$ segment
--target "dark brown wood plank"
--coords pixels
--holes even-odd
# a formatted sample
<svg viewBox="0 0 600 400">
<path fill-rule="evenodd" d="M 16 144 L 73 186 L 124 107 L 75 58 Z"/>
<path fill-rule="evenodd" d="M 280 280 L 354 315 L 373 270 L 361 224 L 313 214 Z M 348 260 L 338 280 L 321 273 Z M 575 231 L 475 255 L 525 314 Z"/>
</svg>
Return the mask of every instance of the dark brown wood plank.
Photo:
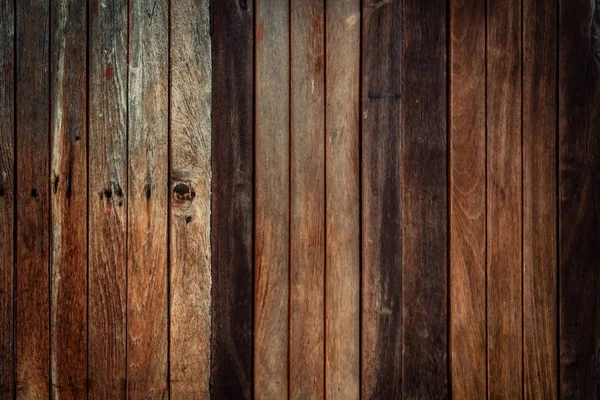
<svg viewBox="0 0 600 400">
<path fill-rule="evenodd" d="M 290 211 L 289 202 L 290 176 L 289 131 L 290 127 L 289 36 L 289 3 L 285 1 L 256 0 L 255 5 L 255 82 L 256 86 L 255 105 L 255 263 L 254 372 L 254 394 L 256 399 L 279 399 L 288 397 L 289 323 L 289 269 Z"/>
<path fill-rule="evenodd" d="M 399 1 L 381 2 L 373 0 L 363 2 L 362 43 L 363 80 L 362 87 L 362 290 L 362 373 L 362 399 L 389 399 L 402 397 L 402 270 L 401 185 L 401 95 L 402 77 L 401 73 L 402 57 L 402 8 Z"/>
<path fill-rule="evenodd" d="M 600 3 L 587 1 L 563 1 L 559 3 L 559 116 L 559 190 L 560 230 L 559 235 L 560 321 L 560 396 L 567 399 L 596 398 L 600 395 L 600 251 L 600 217 L 599 213 L 600 195 L 600 121 L 598 99 L 600 92 L 600 40 Z"/>
<path fill-rule="evenodd" d="M 491 398 L 500 396 L 515 399 L 522 398 L 522 195 L 522 182 L 521 71 L 521 43 L 522 39 L 521 12 L 521 2 L 516 0 L 503 1 L 488 0 L 487 33 L 487 79 L 488 83 L 487 104 L 487 188 L 487 273 L 488 315 L 488 393 Z"/>
<path fill-rule="evenodd" d="M 15 81 L 14 71 L 15 67 L 15 9 L 13 0 L 0 0 L 0 352 L 3 356 L 0 362 L 0 397 L 12 399 L 14 395 L 14 353 L 13 349 L 14 331 L 14 286 L 15 282 L 14 265 L 15 258 L 14 249 L 14 204 L 14 169 L 15 161 L 14 157 Z"/>
<path fill-rule="evenodd" d="M 127 211 L 127 141 L 128 23 L 128 3 L 122 0 L 105 0 L 101 7 L 98 0 L 89 0 L 89 171 L 88 184 L 89 192 L 88 303 L 88 341 L 89 377 L 88 394 L 90 399 L 124 399 L 126 390 L 126 301 L 127 258 L 126 247 Z"/>
<path fill-rule="evenodd" d="M 171 284 L 170 353 L 170 397 L 174 399 L 208 398 L 210 377 L 211 297 L 211 260 L 210 237 L 211 181 L 211 57 L 209 1 L 182 0 L 165 4 L 171 5 L 171 147 L 170 176 L 171 180 L 170 239 L 171 250 L 170 263 Z M 164 50 L 161 36 L 157 36 L 152 48 Z M 160 217 L 162 203 L 156 203 L 154 213 Z M 161 196 L 162 179 L 158 179 L 157 194 Z M 162 91 L 156 95 L 161 103 L 166 100 Z M 156 77 L 162 76 L 162 69 L 156 69 Z M 157 224 L 156 228 L 159 239 L 161 226 Z M 154 113 L 163 109 L 158 103 Z M 158 240 L 154 252 L 161 248 Z M 152 360 L 153 352 L 149 352 L 148 361 Z M 160 142 L 165 141 L 161 131 Z M 165 161 L 158 159 L 157 164 Z"/>
<path fill-rule="evenodd" d="M 50 313 L 52 397 L 56 399 L 86 399 L 87 361 L 87 141 L 87 78 L 87 42 L 86 3 L 66 0 L 52 2 L 51 17 L 51 146 L 51 219 L 51 284 Z"/>
<path fill-rule="evenodd" d="M 16 360 L 17 398 L 49 398 L 49 367 L 50 363 L 49 316 L 49 231 L 50 224 L 49 167 L 49 45 L 50 40 L 49 23 L 49 1 L 24 0 L 16 3 L 17 66 L 16 71 L 17 102 L 16 107 L 16 166 L 17 170 L 16 193 L 17 221 L 16 236 L 17 243 L 16 250 L 17 273 Z"/>
<path fill-rule="evenodd" d="M 253 128 L 253 70 L 253 47 L 254 43 L 253 18 L 253 2 L 241 2 L 237 0 L 225 0 L 212 3 L 213 32 L 212 37 L 212 170 L 211 229 L 212 291 L 211 314 L 212 321 L 211 354 L 212 396 L 216 399 L 252 399 L 253 365 L 252 344 L 253 332 L 253 205 L 254 183 L 253 151 L 254 147 Z"/>
<path fill-rule="evenodd" d="M 324 3 L 319 0 L 293 0 L 290 4 L 291 9 L 290 20 L 290 72 L 291 86 L 290 179 L 290 298 L 290 399 L 324 398 L 324 331 L 325 224 L 325 160 L 324 147 L 325 143 L 324 72 Z"/>
<path fill-rule="evenodd" d="M 557 72 L 556 68 L 557 32 L 557 3 L 540 0 L 523 0 L 523 110 L 522 114 L 523 148 L 523 341 L 524 398 L 557 399 L 557 248 L 557 200 L 556 171 L 557 107 Z"/>
<path fill-rule="evenodd" d="M 128 190 L 129 194 L 127 240 L 127 395 L 128 399 L 161 399 L 167 397 L 168 379 L 167 271 L 168 193 L 168 115 L 169 93 L 168 84 L 169 62 L 168 57 L 169 1 L 134 0 L 129 3 L 130 14 L 128 105 Z"/>
<path fill-rule="evenodd" d="M 485 2 L 473 0 L 450 1 L 450 113 L 449 117 L 450 137 L 450 176 L 450 346 L 452 385 L 452 397 L 469 399 L 486 398 L 487 363 L 486 312 L 486 135 L 485 120 L 486 116 L 485 101 L 486 93 L 485 68 Z"/>
<path fill-rule="evenodd" d="M 359 182 L 360 154 L 360 40 L 361 18 L 360 0 L 326 1 L 326 85 L 326 142 L 325 149 L 326 163 L 326 244 L 325 313 L 326 317 L 325 348 L 325 378 L 326 398 L 332 400 L 356 400 L 360 398 L 360 190 Z"/>
</svg>

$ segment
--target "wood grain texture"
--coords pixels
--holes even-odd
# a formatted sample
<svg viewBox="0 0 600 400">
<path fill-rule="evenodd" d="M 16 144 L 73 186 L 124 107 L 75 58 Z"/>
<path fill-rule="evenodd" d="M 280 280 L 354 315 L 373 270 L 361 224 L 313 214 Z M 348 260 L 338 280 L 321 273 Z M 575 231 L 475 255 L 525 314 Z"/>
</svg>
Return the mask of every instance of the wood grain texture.
<svg viewBox="0 0 600 400">
<path fill-rule="evenodd" d="M 289 5 L 287 1 L 272 1 L 256 0 L 255 5 L 255 130 L 255 281 L 254 358 L 254 395 L 257 400 L 286 398 L 288 394 L 289 326 L 289 287 L 290 193 L 290 139 L 290 119 L 289 98 L 290 94 Z"/>
<path fill-rule="evenodd" d="M 332 400 L 356 400 L 360 398 L 360 188 L 359 176 L 360 160 L 360 36 L 361 22 L 360 1 L 356 0 L 326 1 L 326 81 L 325 85 L 326 99 L 326 142 L 325 149 L 326 163 L 326 252 L 325 305 L 326 324 L 325 339 L 325 378 L 326 398 Z"/>
<path fill-rule="evenodd" d="M 253 78 L 253 42 L 254 38 L 253 21 L 253 2 L 241 2 L 237 0 L 218 1 L 212 4 L 213 31 L 212 40 L 212 170 L 211 229 L 212 290 L 211 309 L 212 328 L 211 341 L 211 356 L 212 396 L 216 399 L 251 399 L 253 383 L 253 224 L 254 166 L 253 107 L 254 103 Z"/>
<path fill-rule="evenodd" d="M 134 0 L 129 3 L 130 21 L 128 100 L 128 201 L 127 296 L 127 398 L 132 399 L 165 399 L 168 394 L 168 376 L 167 273 L 168 166 L 168 49 L 169 41 L 168 30 L 169 14 L 168 1 Z"/>
<path fill-rule="evenodd" d="M 600 218 L 599 212 L 600 196 L 600 119 L 597 99 L 600 93 L 600 42 L 598 38 L 600 30 L 600 3 L 578 0 L 569 2 L 560 1 L 559 10 L 559 133 L 559 213 L 560 225 L 559 231 L 560 323 L 560 397 L 565 399 L 596 398 L 600 395 Z"/>
<path fill-rule="evenodd" d="M 291 179 L 290 196 L 290 298 L 290 399 L 315 399 L 324 398 L 324 335 L 325 221 L 325 134 L 324 15 L 324 3 L 319 0 L 293 0 L 290 4 L 291 9 L 290 30 L 291 121 L 290 144 Z"/>
<path fill-rule="evenodd" d="M 210 236 L 211 186 L 211 58 L 209 0 L 171 2 L 171 162 L 170 171 L 172 196 L 171 200 L 170 237 L 171 253 L 170 266 L 171 280 L 170 359 L 171 399 L 209 398 L 210 365 L 211 307 L 211 259 Z M 163 210 L 156 204 L 156 212 Z M 157 97 L 165 94 L 160 92 Z"/>
<path fill-rule="evenodd" d="M 97 0 L 89 0 L 89 159 L 88 194 L 89 198 L 88 297 L 88 380 L 88 395 L 90 399 L 126 399 L 126 367 L 127 245 L 127 150 L 128 20 L 128 6 L 125 0 L 105 0 L 101 6 Z"/>
<path fill-rule="evenodd" d="M 522 397 L 522 204 L 521 100 L 522 91 L 521 82 L 521 44 L 522 38 L 521 5 L 519 1 L 504 1 L 488 0 L 487 33 L 487 66 L 488 82 L 487 105 L 487 130 L 488 134 L 487 149 L 487 248 L 488 338 L 488 393 L 491 398 L 502 397 L 517 399 Z"/>
<path fill-rule="evenodd" d="M 522 113 L 523 149 L 523 345 L 524 397 L 532 399 L 557 399 L 557 247 L 557 188 L 556 183 L 557 103 L 556 92 L 557 78 L 556 61 L 557 39 L 557 3 L 538 0 L 523 0 L 523 109 Z"/>
<path fill-rule="evenodd" d="M 486 179 L 486 82 L 485 49 L 486 43 L 485 2 L 468 0 L 450 2 L 450 86 L 449 90 L 450 108 L 449 120 L 450 134 L 449 148 L 450 165 L 450 348 L 452 383 L 452 396 L 457 399 L 466 398 L 473 399 L 486 398 L 487 339 L 486 334 Z"/>
<path fill-rule="evenodd" d="M 52 2 L 51 18 L 51 100 L 51 220 L 51 291 L 50 295 L 51 321 L 51 373 L 52 397 L 56 399 L 85 399 L 87 386 L 87 189 L 87 67 L 87 31 L 86 2 L 62 0 Z"/>
<path fill-rule="evenodd" d="M 22 399 L 49 397 L 49 362 L 50 358 L 49 339 L 49 232 L 50 223 L 49 182 L 49 46 L 50 39 L 49 24 L 49 1 L 22 0 L 16 4 L 17 65 L 16 72 L 16 166 L 17 170 L 16 193 L 17 221 L 16 234 L 17 289 L 16 340 L 16 397 Z"/>
<path fill-rule="evenodd" d="M 362 399 L 389 399 L 402 397 L 402 366 L 403 360 L 402 337 L 402 241 L 401 186 L 401 127 L 402 45 L 402 8 L 399 1 L 380 3 L 374 0 L 363 2 L 362 43 L 363 78 L 362 83 L 362 237 L 362 330 L 361 335 L 362 367 Z"/>
</svg>

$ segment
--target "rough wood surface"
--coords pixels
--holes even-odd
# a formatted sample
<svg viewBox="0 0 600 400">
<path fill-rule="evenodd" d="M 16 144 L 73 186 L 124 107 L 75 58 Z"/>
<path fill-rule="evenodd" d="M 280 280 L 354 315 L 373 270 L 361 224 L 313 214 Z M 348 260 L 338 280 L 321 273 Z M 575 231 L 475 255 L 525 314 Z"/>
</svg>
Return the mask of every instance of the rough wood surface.
<svg viewBox="0 0 600 400">
<path fill-rule="evenodd" d="M 289 138 L 290 120 L 289 98 L 290 94 L 289 69 L 289 5 L 287 1 L 256 0 L 255 5 L 255 150 L 255 258 L 254 377 L 254 395 L 257 400 L 286 398 L 288 394 L 289 354 L 289 272 L 290 208 L 289 204 L 290 174 L 290 142 Z"/>
<path fill-rule="evenodd" d="M 171 2 L 171 167 L 170 270 L 171 274 L 170 363 L 170 396 L 174 399 L 208 398 L 210 374 L 211 296 L 210 206 L 211 202 L 211 65 L 209 11 L 209 0 Z M 156 204 L 156 212 L 162 211 L 161 205 Z M 157 96 L 161 98 L 165 93 L 161 91 Z M 157 187 L 160 196 L 161 183 Z M 157 36 L 157 40 L 162 41 L 162 36 Z"/>
<path fill-rule="evenodd" d="M 212 281 L 211 314 L 212 321 L 211 356 L 212 396 L 216 399 L 252 399 L 253 361 L 253 229 L 254 162 L 253 111 L 253 39 L 253 3 L 228 0 L 212 3 L 213 32 L 212 37 L 212 160 L 211 239 Z"/>
<path fill-rule="evenodd" d="M 326 251 L 325 306 L 326 325 L 325 336 L 325 378 L 326 398 L 332 400 L 356 400 L 360 398 L 360 190 L 359 182 L 360 154 L 360 34 L 361 24 L 360 1 L 356 0 L 328 1 L 326 7 L 326 82 L 325 86 L 326 100 L 326 142 L 325 146 L 326 186 Z"/>
</svg>

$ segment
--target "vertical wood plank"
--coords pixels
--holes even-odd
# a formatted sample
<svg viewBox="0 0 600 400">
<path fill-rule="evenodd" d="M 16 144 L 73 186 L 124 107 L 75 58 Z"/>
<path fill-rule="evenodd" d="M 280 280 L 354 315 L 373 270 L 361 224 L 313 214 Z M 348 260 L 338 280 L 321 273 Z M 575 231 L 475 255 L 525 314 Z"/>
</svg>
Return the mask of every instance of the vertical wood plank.
<svg viewBox="0 0 600 400">
<path fill-rule="evenodd" d="M 521 15 L 521 2 L 516 0 L 504 1 L 488 0 L 487 33 L 487 78 L 488 82 L 487 105 L 487 130 L 488 134 L 487 151 L 487 279 L 488 301 L 488 392 L 490 397 L 504 396 L 515 399 L 522 398 L 522 149 L 521 104 L 522 100 L 521 49 L 522 40 Z"/>
<path fill-rule="evenodd" d="M 325 149 L 326 163 L 326 258 L 325 299 L 326 331 L 325 376 L 326 398 L 332 400 L 356 400 L 360 398 L 360 201 L 359 173 L 360 159 L 359 93 L 360 89 L 360 36 L 361 22 L 360 1 L 356 0 L 326 1 L 326 142 Z"/>
<path fill-rule="evenodd" d="M 123 0 L 107 0 L 100 3 L 96 0 L 89 0 L 89 172 L 89 192 L 88 303 L 88 346 L 89 376 L 88 395 L 90 399 L 124 399 L 126 395 L 126 366 L 127 242 L 127 110 L 128 56 L 128 2 Z"/>
<path fill-rule="evenodd" d="M 537 0 L 523 0 L 523 127 L 523 305 L 523 344 L 524 398 L 557 399 L 557 248 L 557 210 L 556 161 L 557 117 L 556 98 L 557 72 L 556 68 L 557 32 L 557 2 Z"/>
<path fill-rule="evenodd" d="M 211 235 L 212 285 L 211 316 L 212 321 L 211 352 L 212 397 L 218 399 L 252 399 L 253 365 L 252 343 L 253 327 L 253 224 L 254 166 L 253 107 L 254 103 L 253 76 L 254 17 L 253 2 L 243 2 L 236 0 L 224 0 L 212 3 L 213 32 L 212 39 L 212 163 Z"/>
<path fill-rule="evenodd" d="M 166 397 L 168 388 L 167 375 L 168 368 L 167 281 L 168 153 L 168 112 L 169 96 L 168 83 L 169 9 L 167 0 L 132 0 L 129 5 L 130 17 L 128 102 L 128 201 L 127 296 L 127 398 L 161 399 Z"/>
<path fill-rule="evenodd" d="M 87 43 L 86 2 L 62 0 L 52 2 L 51 39 L 51 161 L 52 165 L 51 180 L 51 251 L 51 361 L 52 397 L 58 399 L 86 399 L 87 359 L 87 175 L 87 78 Z"/>
<path fill-rule="evenodd" d="M 600 219 L 599 213 L 600 195 L 600 138 L 599 134 L 600 126 L 598 99 L 600 92 L 600 40 L 600 5 L 596 1 L 560 1 L 559 32 L 559 191 L 560 228 L 559 237 L 560 313 L 560 394 L 562 398 L 598 398 L 600 391 Z"/>
<path fill-rule="evenodd" d="M 320 0 L 292 0 L 291 4 L 290 39 L 291 118 L 290 147 L 291 176 L 290 199 L 290 298 L 290 399 L 324 398 L 324 337 L 325 217 L 325 195 L 324 146 L 325 142 L 324 75 L 324 3 Z"/>
<path fill-rule="evenodd" d="M 450 113 L 449 117 L 450 135 L 450 275 L 450 334 L 452 393 L 453 398 L 486 399 L 487 340 L 486 335 L 486 138 L 486 118 L 485 41 L 486 37 L 485 12 L 485 2 L 465 0 L 450 2 Z"/>
<path fill-rule="evenodd" d="M 289 326 L 289 251 L 290 211 L 289 202 L 290 176 L 289 131 L 290 127 L 289 36 L 289 2 L 284 0 L 273 1 L 255 0 L 255 82 L 256 86 L 255 105 L 255 283 L 254 392 L 256 400 L 286 398 L 288 394 Z"/>
<path fill-rule="evenodd" d="M 362 373 L 362 399 L 402 398 L 402 275 L 401 184 L 401 113 L 402 7 L 400 1 L 380 2 L 373 0 L 363 1 L 362 44 L 363 80 L 362 85 L 362 258 Z"/>
<path fill-rule="evenodd" d="M 15 45 L 15 4 L 13 0 L 0 0 L 0 149 L 0 352 L 3 356 L 0 362 L 0 397 L 14 399 L 14 352 L 13 348 L 14 332 L 14 286 L 15 282 L 14 265 L 15 260 L 14 247 L 14 209 L 15 205 L 14 200 L 14 167 L 15 163 L 14 154 L 15 145 L 14 141 L 15 117 Z"/>
<path fill-rule="evenodd" d="M 50 351 L 49 328 L 49 227 L 50 223 L 49 184 L 49 27 L 49 1 L 24 0 L 16 3 L 17 61 L 16 159 L 17 175 L 16 189 L 17 225 L 17 297 L 16 358 L 17 398 L 48 398 L 50 381 L 49 370 Z"/>
<path fill-rule="evenodd" d="M 172 189 L 170 228 L 171 261 L 171 337 L 171 398 L 176 399 L 209 398 L 210 365 L 211 305 L 211 257 L 210 242 L 211 162 L 211 59 L 209 13 L 209 1 L 186 0 L 171 2 L 171 137 L 171 159 L 170 174 Z M 156 98 L 163 99 L 164 93 L 160 92 Z M 155 213 L 162 212 L 157 203 Z M 160 197 L 161 183 L 157 189 Z M 161 110 L 160 105 L 154 112 Z M 165 138 L 161 135 L 160 142 Z"/>
</svg>

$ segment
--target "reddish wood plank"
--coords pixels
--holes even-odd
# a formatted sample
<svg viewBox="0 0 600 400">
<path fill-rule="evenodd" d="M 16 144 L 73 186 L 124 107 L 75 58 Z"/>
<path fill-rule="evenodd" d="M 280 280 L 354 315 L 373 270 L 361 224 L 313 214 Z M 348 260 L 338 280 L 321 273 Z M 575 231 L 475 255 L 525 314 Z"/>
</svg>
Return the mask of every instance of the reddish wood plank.
<svg viewBox="0 0 600 400">
<path fill-rule="evenodd" d="M 237 0 L 223 0 L 212 4 L 213 31 L 212 38 L 212 164 L 211 235 L 212 285 L 211 316 L 212 320 L 211 353 L 212 397 L 220 399 L 252 399 L 253 368 L 252 342 L 253 334 L 253 199 L 254 188 L 253 179 L 254 170 L 253 161 L 254 140 L 253 135 L 253 38 L 253 2 L 241 2 Z"/>
<path fill-rule="evenodd" d="M 450 135 L 450 287 L 450 349 L 453 398 L 486 399 L 487 340 L 486 335 L 486 134 L 485 120 L 486 116 L 485 45 L 485 2 L 468 0 L 450 2 L 450 113 L 449 117 Z"/>
<path fill-rule="evenodd" d="M 51 178 L 52 182 L 51 197 L 51 296 L 50 300 L 51 316 L 51 373 L 52 397 L 58 399 L 86 399 L 87 359 L 87 175 L 87 117 L 86 64 L 87 42 L 86 3 L 62 0 L 52 2 L 51 19 L 51 144 Z"/>
<path fill-rule="evenodd" d="M 359 101 L 360 87 L 360 32 L 361 24 L 360 1 L 356 0 L 326 1 L 326 142 L 325 146 L 326 160 L 326 260 L 325 297 L 326 329 L 325 378 L 326 398 L 345 400 L 359 399 L 360 395 L 360 191 L 359 183 L 360 153 Z"/>
<path fill-rule="evenodd" d="M 290 227 L 289 188 L 290 146 L 289 71 L 289 5 L 287 1 L 266 1 L 256 0 L 255 5 L 255 82 L 256 86 L 255 111 L 255 268 L 254 395 L 257 400 L 286 398 L 288 394 L 289 326 L 289 235 Z"/>
<path fill-rule="evenodd" d="M 171 277 L 170 360 L 170 396 L 174 399 L 208 398 L 210 377 L 211 295 L 211 260 L 210 237 L 211 177 L 211 59 L 209 1 L 184 0 L 170 3 L 171 7 L 171 160 L 170 171 L 172 196 L 170 214 L 170 243 L 171 247 L 170 270 Z M 162 213 L 161 202 L 155 206 L 155 213 Z M 156 241 L 156 250 L 160 250 L 160 242 Z M 161 99 L 164 93 L 157 93 L 157 98 Z M 157 45 L 161 37 L 157 36 Z"/>
</svg>

